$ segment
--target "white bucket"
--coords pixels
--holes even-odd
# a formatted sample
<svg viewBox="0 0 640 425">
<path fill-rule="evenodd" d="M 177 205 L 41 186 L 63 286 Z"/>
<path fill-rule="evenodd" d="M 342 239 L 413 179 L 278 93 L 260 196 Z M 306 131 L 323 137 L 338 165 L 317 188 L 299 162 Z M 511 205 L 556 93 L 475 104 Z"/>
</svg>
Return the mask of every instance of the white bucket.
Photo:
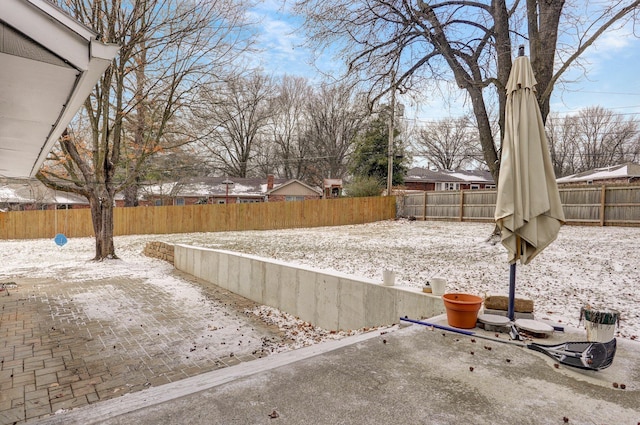
<svg viewBox="0 0 640 425">
<path fill-rule="evenodd" d="M 386 286 L 394 286 L 395 282 L 395 272 L 392 270 L 383 270 L 383 285 Z"/>
<path fill-rule="evenodd" d="M 615 327 L 619 320 L 620 313 L 616 310 L 608 309 L 595 309 L 589 306 L 585 306 L 581 308 L 580 315 L 580 321 L 584 320 L 584 324 L 587 334 L 587 340 L 591 342 L 608 342 L 614 339 L 615 331 Z"/>
<path fill-rule="evenodd" d="M 586 321 L 584 322 L 587 334 L 587 340 L 591 342 L 601 342 L 603 343 L 608 342 L 614 339 L 615 329 L 615 325 L 603 324 Z"/>
<path fill-rule="evenodd" d="M 439 277 L 434 277 L 429 280 L 432 290 L 432 294 L 437 296 L 441 296 L 445 294 L 446 288 L 446 279 Z"/>
</svg>

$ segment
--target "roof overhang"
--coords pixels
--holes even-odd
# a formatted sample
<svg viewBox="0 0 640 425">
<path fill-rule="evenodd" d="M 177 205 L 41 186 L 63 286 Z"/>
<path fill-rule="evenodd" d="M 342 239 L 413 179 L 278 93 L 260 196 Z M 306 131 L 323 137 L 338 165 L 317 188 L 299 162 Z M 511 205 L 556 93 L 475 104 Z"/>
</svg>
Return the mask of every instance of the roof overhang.
<svg viewBox="0 0 640 425">
<path fill-rule="evenodd" d="M 57 140 L 89 95 L 94 86 L 118 52 L 119 47 L 98 41 L 98 34 L 75 20 L 60 9 L 45 0 L 0 0 L 0 175 L 7 177 L 34 177 Z"/>
</svg>

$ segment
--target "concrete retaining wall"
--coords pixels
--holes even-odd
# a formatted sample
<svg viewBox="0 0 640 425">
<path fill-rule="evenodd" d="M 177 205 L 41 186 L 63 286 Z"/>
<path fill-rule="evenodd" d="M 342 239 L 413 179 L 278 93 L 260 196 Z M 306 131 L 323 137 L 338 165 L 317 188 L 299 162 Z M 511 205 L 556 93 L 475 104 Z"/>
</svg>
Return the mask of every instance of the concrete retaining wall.
<svg viewBox="0 0 640 425">
<path fill-rule="evenodd" d="M 347 330 L 398 323 L 400 317 L 425 318 L 444 313 L 444 305 L 440 297 L 424 293 L 418 288 L 409 288 L 394 286 L 384 286 L 379 282 L 360 279 L 344 274 L 327 272 L 245 254 L 176 244 L 174 255 L 174 265 L 178 269 L 262 304 L 277 308 L 319 327 L 330 330 Z"/>
</svg>

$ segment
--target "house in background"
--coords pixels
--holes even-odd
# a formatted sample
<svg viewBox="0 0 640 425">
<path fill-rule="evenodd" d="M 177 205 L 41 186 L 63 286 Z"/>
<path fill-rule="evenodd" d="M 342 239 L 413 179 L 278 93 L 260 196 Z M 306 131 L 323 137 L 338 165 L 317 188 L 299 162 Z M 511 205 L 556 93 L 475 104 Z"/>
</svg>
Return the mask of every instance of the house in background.
<svg viewBox="0 0 640 425">
<path fill-rule="evenodd" d="M 268 184 L 267 179 L 251 178 L 208 177 L 204 178 L 192 178 L 184 181 L 172 182 L 143 186 L 140 191 L 141 195 L 140 205 L 149 206 L 164 206 L 173 205 L 177 206 L 203 204 L 247 203 L 264 202 Z"/>
<path fill-rule="evenodd" d="M 571 185 L 594 184 L 623 184 L 636 183 L 640 182 L 640 165 L 633 163 L 627 163 L 608 167 L 599 168 L 559 178 L 557 180 L 558 185 L 567 186 Z"/>
<path fill-rule="evenodd" d="M 343 183 L 342 179 L 323 179 L 323 189 L 324 193 L 323 195 L 325 199 L 336 198 L 342 196 L 343 187 Z"/>
<path fill-rule="evenodd" d="M 489 171 L 477 170 L 472 171 L 462 170 L 455 171 L 441 170 L 432 170 L 425 168 L 415 167 L 407 171 L 404 181 L 407 190 L 431 191 L 462 190 L 489 189 L 494 189 L 496 185 Z"/>
<path fill-rule="evenodd" d="M 60 209 L 68 209 L 89 208 L 89 204 L 87 199 L 81 196 L 71 193 L 56 191 L 45 186 L 40 181 L 33 179 L 0 179 L 0 211 L 20 211 L 35 210 Z"/>
<path fill-rule="evenodd" d="M 260 178 L 211 177 L 203 178 L 195 178 L 179 182 L 172 182 L 146 186 L 142 186 L 140 205 L 153 206 L 211 204 L 246 203 L 316 199 L 322 199 L 322 193 L 319 189 L 315 189 L 297 180 L 285 180 L 269 175 L 266 179 Z M 116 206 L 123 206 L 123 201 L 118 199 Z"/>
<path fill-rule="evenodd" d="M 322 199 L 323 194 L 321 190 L 312 187 L 304 183 L 294 179 L 273 187 L 272 189 L 268 190 L 266 194 L 268 202 L 281 201 L 298 201 Z"/>
</svg>

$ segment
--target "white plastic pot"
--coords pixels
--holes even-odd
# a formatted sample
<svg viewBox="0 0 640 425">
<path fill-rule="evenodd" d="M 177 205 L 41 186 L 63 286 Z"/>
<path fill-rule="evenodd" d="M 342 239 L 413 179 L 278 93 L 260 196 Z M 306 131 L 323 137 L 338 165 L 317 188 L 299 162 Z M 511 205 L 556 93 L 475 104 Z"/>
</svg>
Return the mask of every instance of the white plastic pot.
<svg viewBox="0 0 640 425">
<path fill-rule="evenodd" d="M 438 277 L 433 277 L 435 278 L 431 278 L 429 282 L 431 286 L 433 295 L 440 296 L 444 295 L 446 290 L 446 279 Z"/>
</svg>

